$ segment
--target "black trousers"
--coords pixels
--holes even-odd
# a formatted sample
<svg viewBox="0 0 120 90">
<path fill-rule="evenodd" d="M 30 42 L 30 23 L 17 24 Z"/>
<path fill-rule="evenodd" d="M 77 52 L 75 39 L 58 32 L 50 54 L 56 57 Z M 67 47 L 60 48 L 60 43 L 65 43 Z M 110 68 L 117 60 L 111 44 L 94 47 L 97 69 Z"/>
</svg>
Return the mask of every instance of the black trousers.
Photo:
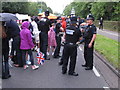
<svg viewBox="0 0 120 90">
<path fill-rule="evenodd" d="M 85 45 L 84 48 L 84 53 L 85 65 L 91 68 L 93 68 L 93 52 L 94 48 L 93 47 L 95 46 L 93 46 L 90 48 L 88 48 L 88 45 Z"/>
<path fill-rule="evenodd" d="M 56 36 L 57 47 L 56 48 L 54 53 L 54 57 L 55 57 L 59 56 L 61 45 L 61 36 Z"/>
<path fill-rule="evenodd" d="M 2 77 L 5 78 L 9 77 L 10 74 L 9 69 L 8 56 L 9 58 L 9 47 L 8 49 L 9 45 L 7 41 L 6 45 L 2 46 L 7 48 L 2 49 Z"/>
<path fill-rule="evenodd" d="M 43 54 L 44 52 L 45 58 L 46 59 L 47 58 L 47 54 L 45 53 L 47 53 L 48 41 L 48 34 L 43 32 L 42 31 L 39 35 L 40 39 L 40 50 Z"/>
<path fill-rule="evenodd" d="M 66 73 L 67 69 L 68 63 L 70 57 L 69 73 L 71 74 L 74 73 L 76 64 L 77 50 L 77 46 L 76 45 L 72 45 L 66 44 L 64 47 L 63 58 L 64 56 L 63 61 L 62 71 L 65 71 Z"/>
<path fill-rule="evenodd" d="M 20 36 L 17 36 L 13 38 L 12 46 L 11 55 L 15 56 L 14 55 L 14 51 L 16 51 L 16 54 L 14 59 L 13 57 L 14 61 L 15 64 L 20 64 L 18 65 L 22 67 L 23 66 L 22 57 L 22 51 L 20 49 Z"/>
</svg>

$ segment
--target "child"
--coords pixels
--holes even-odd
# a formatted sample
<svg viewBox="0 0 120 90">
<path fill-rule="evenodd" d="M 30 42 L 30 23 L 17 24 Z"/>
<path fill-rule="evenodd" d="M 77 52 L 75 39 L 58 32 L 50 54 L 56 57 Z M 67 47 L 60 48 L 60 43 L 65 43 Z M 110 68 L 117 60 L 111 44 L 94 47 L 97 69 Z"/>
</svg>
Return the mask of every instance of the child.
<svg viewBox="0 0 120 90">
<path fill-rule="evenodd" d="M 55 24 L 53 23 L 51 28 L 50 29 L 48 33 L 48 52 L 47 53 L 49 56 L 50 48 L 52 48 L 52 55 L 54 55 L 54 51 L 56 46 L 57 46 L 56 41 L 56 37 L 55 39 L 56 34 L 54 30 L 55 28 Z"/>
<path fill-rule="evenodd" d="M 22 30 L 20 32 L 20 36 L 21 40 L 20 44 L 20 48 L 22 51 L 22 57 L 24 68 L 25 69 L 27 69 L 28 66 L 26 64 L 26 54 L 27 52 L 30 56 L 30 59 L 32 67 L 33 70 L 38 69 L 39 66 L 34 65 L 34 60 L 32 52 L 32 50 L 30 49 L 34 48 L 34 45 L 32 41 L 32 38 L 30 30 L 28 29 L 29 27 L 29 22 L 28 21 L 24 21 L 22 24 Z"/>
</svg>

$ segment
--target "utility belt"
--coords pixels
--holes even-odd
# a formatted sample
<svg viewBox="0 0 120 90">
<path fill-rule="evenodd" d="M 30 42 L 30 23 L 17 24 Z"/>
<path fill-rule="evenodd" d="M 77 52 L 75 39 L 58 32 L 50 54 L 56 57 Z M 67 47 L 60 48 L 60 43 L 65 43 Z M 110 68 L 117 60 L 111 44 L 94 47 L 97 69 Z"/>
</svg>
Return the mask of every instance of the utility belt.
<svg viewBox="0 0 120 90">
<path fill-rule="evenodd" d="M 75 43 L 65 43 L 65 45 L 78 45 Z"/>
</svg>

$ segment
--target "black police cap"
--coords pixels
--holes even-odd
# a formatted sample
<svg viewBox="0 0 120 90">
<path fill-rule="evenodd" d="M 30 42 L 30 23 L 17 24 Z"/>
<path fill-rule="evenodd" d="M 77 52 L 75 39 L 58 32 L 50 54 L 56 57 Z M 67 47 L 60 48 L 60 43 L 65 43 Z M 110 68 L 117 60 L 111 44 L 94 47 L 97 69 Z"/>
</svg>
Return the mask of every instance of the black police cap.
<svg viewBox="0 0 120 90">
<path fill-rule="evenodd" d="M 77 22 L 77 18 L 78 17 L 74 16 L 70 18 L 71 24 L 76 24 Z"/>
<path fill-rule="evenodd" d="M 45 16 L 49 16 L 49 11 L 45 11 Z"/>
<path fill-rule="evenodd" d="M 61 20 L 63 19 L 59 16 L 58 15 L 57 20 Z"/>
<path fill-rule="evenodd" d="M 87 20 L 93 20 L 94 22 L 94 18 L 92 14 L 91 14 L 87 15 L 86 21 Z"/>
</svg>

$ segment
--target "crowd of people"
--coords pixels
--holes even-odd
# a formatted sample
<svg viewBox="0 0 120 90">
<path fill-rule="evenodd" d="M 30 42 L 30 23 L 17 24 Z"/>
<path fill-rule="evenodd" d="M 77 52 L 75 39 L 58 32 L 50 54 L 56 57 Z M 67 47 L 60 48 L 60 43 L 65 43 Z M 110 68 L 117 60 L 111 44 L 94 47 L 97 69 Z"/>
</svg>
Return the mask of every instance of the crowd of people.
<svg viewBox="0 0 120 90">
<path fill-rule="evenodd" d="M 31 68 L 34 70 L 38 69 L 39 67 L 39 65 L 35 65 L 34 61 L 35 59 L 32 52 L 34 51 L 38 52 L 42 52 L 44 55 L 44 59 L 46 60 L 50 60 L 50 58 L 48 56 L 50 55 L 50 51 L 52 51 L 52 54 L 53 58 L 59 58 L 61 57 L 59 64 L 60 65 L 62 65 L 62 74 L 66 74 L 67 72 L 67 68 L 69 59 L 70 57 L 70 62 L 68 74 L 70 75 L 77 76 L 79 75 L 75 72 L 76 61 L 77 53 L 77 47 L 79 43 L 85 42 L 84 53 L 85 62 L 87 62 L 83 65 L 81 66 L 86 67 L 85 70 L 92 70 L 93 68 L 93 53 L 94 43 L 96 36 L 96 28 L 93 23 L 94 19 L 94 18 L 91 14 L 87 16 L 87 17 L 86 21 L 80 18 L 81 17 L 71 16 L 69 19 L 70 21 L 68 25 L 65 17 L 60 17 L 62 16 L 57 17 L 57 19 L 53 20 L 49 20 L 48 15 L 49 17 L 49 11 L 46 11 L 45 13 L 45 17 L 42 17 L 42 15 L 34 16 L 30 19 L 33 21 L 29 22 L 28 20 L 23 20 L 20 28 L 16 21 L 12 20 L 8 21 L 2 23 L 2 58 L 2 78 L 5 79 L 6 79 L 12 76 L 11 75 L 9 71 L 9 58 L 13 61 L 13 65 L 16 67 L 22 67 L 25 69 L 29 68 L 28 64 L 31 64 Z M 60 56 L 60 51 L 62 43 L 64 44 L 63 53 L 62 51 L 62 56 Z M 9 42 L 12 38 L 11 48 L 10 46 L 10 42 Z"/>
</svg>

